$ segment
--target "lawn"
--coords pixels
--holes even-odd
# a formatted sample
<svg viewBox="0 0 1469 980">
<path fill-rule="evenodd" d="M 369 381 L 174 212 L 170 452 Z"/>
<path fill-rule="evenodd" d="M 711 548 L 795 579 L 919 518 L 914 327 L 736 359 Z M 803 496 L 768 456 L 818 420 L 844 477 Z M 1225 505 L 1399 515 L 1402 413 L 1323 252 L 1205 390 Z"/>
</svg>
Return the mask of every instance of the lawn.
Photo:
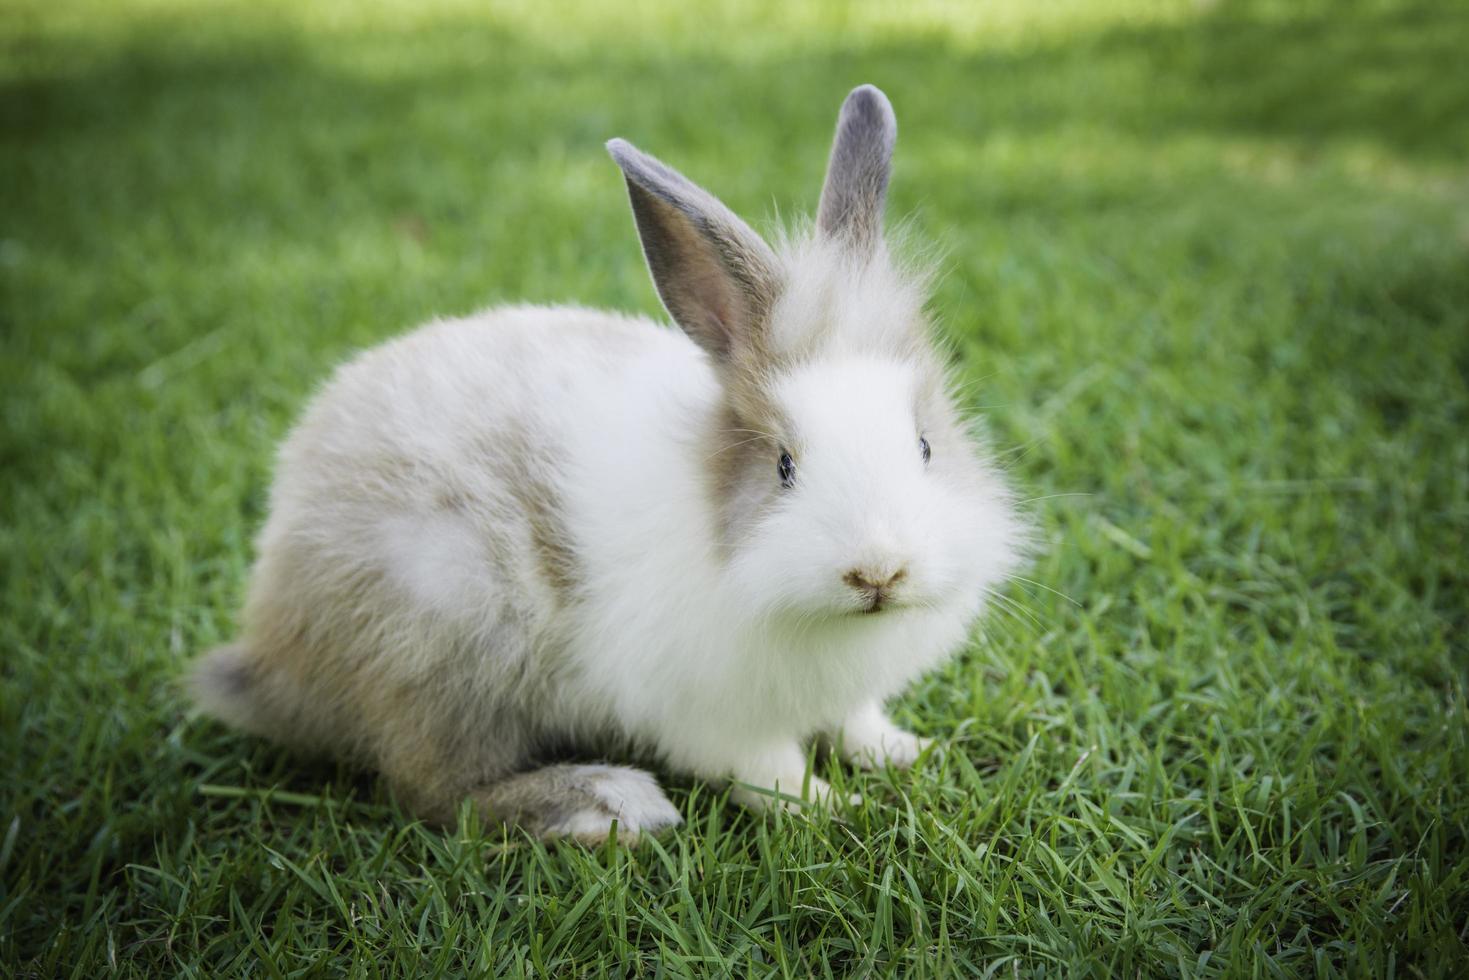
<svg viewBox="0 0 1469 980">
<path fill-rule="evenodd" d="M 1175 2 L 696 4 L 350 3 L 7 0 L 0 31 L 0 976 L 849 975 L 1458 975 L 1469 959 L 1469 137 L 1469 9 L 1460 4 Z M 601 144 L 620 134 L 683 169 L 763 227 L 814 207 L 837 104 L 864 80 L 889 92 L 901 122 L 891 208 L 943 265 L 932 306 L 956 345 L 956 365 L 1039 529 L 1041 550 L 964 654 L 895 703 L 897 718 L 941 745 L 916 772 L 857 775 L 820 765 L 865 801 L 835 815 L 753 817 L 726 803 L 721 787 L 672 780 L 687 826 L 634 849 L 546 846 L 473 821 L 447 832 L 413 823 L 371 775 L 295 756 L 190 714 L 176 684 L 187 659 L 232 635 L 279 438 L 334 363 L 427 318 L 506 301 L 567 301 L 656 313 L 620 179 Z"/>
</svg>

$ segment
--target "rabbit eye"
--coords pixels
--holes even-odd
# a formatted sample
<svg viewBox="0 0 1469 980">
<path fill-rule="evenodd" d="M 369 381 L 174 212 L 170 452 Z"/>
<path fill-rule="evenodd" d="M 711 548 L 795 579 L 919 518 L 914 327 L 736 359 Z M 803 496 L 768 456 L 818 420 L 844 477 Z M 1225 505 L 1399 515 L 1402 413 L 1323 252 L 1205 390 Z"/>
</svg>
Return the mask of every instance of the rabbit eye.
<svg viewBox="0 0 1469 980">
<path fill-rule="evenodd" d="M 919 442 L 919 446 L 922 459 L 925 465 L 929 463 L 931 456 L 931 447 L 925 436 L 920 436 Z"/>
<path fill-rule="evenodd" d="M 789 453 L 782 452 L 779 459 L 777 471 L 781 484 L 788 488 L 794 485 L 795 471 L 795 464 Z"/>
</svg>

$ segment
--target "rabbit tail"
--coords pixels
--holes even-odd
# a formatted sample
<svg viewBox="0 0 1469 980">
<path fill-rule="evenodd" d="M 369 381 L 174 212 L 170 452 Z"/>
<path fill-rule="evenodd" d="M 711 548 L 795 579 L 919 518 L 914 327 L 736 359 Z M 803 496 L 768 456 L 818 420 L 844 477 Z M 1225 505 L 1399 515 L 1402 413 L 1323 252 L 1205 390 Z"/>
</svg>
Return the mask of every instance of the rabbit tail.
<svg viewBox="0 0 1469 980">
<path fill-rule="evenodd" d="M 267 699 L 263 698 L 244 643 L 235 642 L 215 649 L 194 663 L 186 682 L 193 702 L 205 713 L 241 730 L 265 736 L 277 735 L 279 722 Z"/>
</svg>

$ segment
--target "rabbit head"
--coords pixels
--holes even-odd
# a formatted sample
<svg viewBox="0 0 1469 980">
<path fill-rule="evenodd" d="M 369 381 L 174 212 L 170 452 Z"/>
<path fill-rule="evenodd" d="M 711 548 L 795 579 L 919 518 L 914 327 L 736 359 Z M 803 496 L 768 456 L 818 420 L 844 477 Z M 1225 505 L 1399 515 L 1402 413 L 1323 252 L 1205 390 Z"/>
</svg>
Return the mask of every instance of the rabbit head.
<svg viewBox="0 0 1469 980">
<path fill-rule="evenodd" d="M 851 92 L 842 107 L 814 228 L 770 245 L 716 199 L 670 168 L 619 139 L 607 146 L 624 173 L 642 246 L 659 295 L 674 320 L 709 356 L 723 389 L 723 405 L 699 445 L 707 457 L 708 483 L 721 553 L 744 605 L 763 616 L 792 616 L 803 622 L 977 610 L 984 594 L 1014 566 L 1021 536 L 1010 498 L 957 411 L 924 311 L 924 279 L 891 259 L 883 234 L 883 211 L 897 126 L 887 97 L 870 85 Z"/>
</svg>

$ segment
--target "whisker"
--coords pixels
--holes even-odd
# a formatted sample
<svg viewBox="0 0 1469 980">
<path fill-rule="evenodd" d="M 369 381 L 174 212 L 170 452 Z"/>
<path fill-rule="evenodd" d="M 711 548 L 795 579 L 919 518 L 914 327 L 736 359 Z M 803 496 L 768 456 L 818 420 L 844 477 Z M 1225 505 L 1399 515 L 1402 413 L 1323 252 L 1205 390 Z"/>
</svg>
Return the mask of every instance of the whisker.
<svg viewBox="0 0 1469 980">
<path fill-rule="evenodd" d="M 1019 582 L 1029 584 L 1053 594 L 1069 602 L 1077 608 L 1084 608 L 1081 603 L 1068 595 L 1042 583 L 1036 581 L 1022 576 L 1014 575 L 1012 579 Z"/>
<path fill-rule="evenodd" d="M 993 610 L 993 615 L 987 617 L 981 622 L 980 631 L 983 642 L 994 643 L 994 634 L 999 633 L 1004 640 L 1012 644 L 1018 644 L 1016 633 L 1009 627 L 1012 622 L 1020 625 L 1024 625 L 1012 610 L 1007 609 L 1003 606 L 996 606 Z"/>
<path fill-rule="evenodd" d="M 998 608 L 1007 609 L 1018 617 L 1022 617 L 1037 629 L 1044 629 L 1046 625 L 1036 612 L 1023 605 L 1016 600 L 995 590 L 986 588 L 984 592 L 998 604 Z"/>
<path fill-rule="evenodd" d="M 1060 498 L 1071 497 L 1090 497 L 1096 495 L 1090 492 L 1064 492 L 1021 499 L 1016 503 L 1024 504 Z"/>
<path fill-rule="evenodd" d="M 737 427 L 722 428 L 721 432 L 738 433 L 748 433 L 756 436 L 765 438 L 778 445 L 780 441 L 777 436 L 771 433 L 761 430 Z"/>
<path fill-rule="evenodd" d="M 997 450 L 994 455 L 998 459 L 1004 459 L 1011 456 L 1017 462 L 1038 445 L 1045 441 L 1046 436 L 1040 436 L 1027 442 L 1018 444 L 1003 450 Z"/>
<path fill-rule="evenodd" d="M 758 435 L 753 437 L 725 446 L 706 457 L 704 461 L 708 462 L 723 453 L 728 451 L 750 443 L 755 442 L 764 437 Z"/>
</svg>

